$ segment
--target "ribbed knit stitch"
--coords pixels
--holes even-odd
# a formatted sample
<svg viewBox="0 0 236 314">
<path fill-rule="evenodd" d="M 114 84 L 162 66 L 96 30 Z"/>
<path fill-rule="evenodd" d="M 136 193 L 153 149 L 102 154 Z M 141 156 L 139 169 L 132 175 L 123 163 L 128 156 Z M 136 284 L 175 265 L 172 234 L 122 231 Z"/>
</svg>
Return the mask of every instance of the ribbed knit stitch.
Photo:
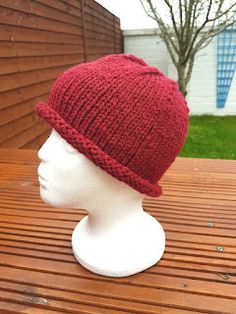
<svg viewBox="0 0 236 314">
<path fill-rule="evenodd" d="M 189 110 L 185 99 L 179 89 L 177 83 L 166 76 L 157 68 L 146 64 L 143 60 L 129 54 L 116 54 L 106 56 L 91 62 L 79 64 L 67 70 L 60 75 L 53 85 L 49 96 L 48 103 L 39 102 L 36 107 L 38 114 L 50 124 L 64 139 L 98 166 L 116 178 L 126 183 L 143 194 L 155 197 L 160 195 L 162 191 L 158 181 L 173 162 L 183 146 L 188 126 L 188 116 Z"/>
</svg>

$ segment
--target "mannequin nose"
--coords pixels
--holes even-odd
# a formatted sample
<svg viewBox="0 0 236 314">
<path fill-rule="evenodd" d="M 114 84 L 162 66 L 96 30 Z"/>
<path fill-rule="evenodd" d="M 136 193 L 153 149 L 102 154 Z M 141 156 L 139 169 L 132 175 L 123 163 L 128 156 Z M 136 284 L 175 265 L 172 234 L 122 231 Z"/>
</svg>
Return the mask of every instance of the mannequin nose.
<svg viewBox="0 0 236 314">
<path fill-rule="evenodd" d="M 47 143 L 44 143 L 41 147 L 38 152 L 38 157 L 41 161 L 45 161 L 45 156 L 46 158 L 45 151 L 45 144 Z"/>
</svg>

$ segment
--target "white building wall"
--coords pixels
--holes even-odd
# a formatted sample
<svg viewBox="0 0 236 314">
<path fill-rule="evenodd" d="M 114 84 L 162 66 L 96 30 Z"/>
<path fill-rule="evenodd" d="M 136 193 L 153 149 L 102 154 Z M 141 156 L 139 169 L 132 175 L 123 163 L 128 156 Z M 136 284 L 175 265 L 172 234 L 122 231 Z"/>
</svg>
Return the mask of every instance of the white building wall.
<svg viewBox="0 0 236 314">
<path fill-rule="evenodd" d="M 191 114 L 202 114 L 225 115 L 236 115 L 236 75 L 235 73 L 227 99 L 226 103 L 224 108 L 216 108 L 217 98 L 216 91 L 217 57 L 216 37 L 207 47 L 199 51 L 196 57 L 191 79 L 188 88 L 188 94 L 186 98 L 189 106 Z M 123 31 L 124 39 L 124 45 L 125 53 L 133 54 L 147 62 L 149 65 L 156 66 L 172 79 L 177 80 L 177 72 L 170 58 L 164 43 L 155 33 L 154 29 L 147 29 L 145 30 L 131 30 Z"/>
<path fill-rule="evenodd" d="M 166 74 L 168 72 L 167 51 L 164 42 L 158 38 L 153 29 L 149 29 L 147 30 L 135 30 L 123 31 L 124 39 L 124 47 L 125 53 L 133 54 L 141 58 L 145 61 L 150 65 L 158 67 L 161 70 Z"/>
</svg>

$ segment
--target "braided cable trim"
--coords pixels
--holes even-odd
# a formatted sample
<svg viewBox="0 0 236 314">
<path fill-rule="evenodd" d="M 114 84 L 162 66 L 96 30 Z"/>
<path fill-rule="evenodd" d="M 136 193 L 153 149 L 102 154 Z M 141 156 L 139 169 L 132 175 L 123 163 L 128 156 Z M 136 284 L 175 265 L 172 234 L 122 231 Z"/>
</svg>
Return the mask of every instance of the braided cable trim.
<svg viewBox="0 0 236 314">
<path fill-rule="evenodd" d="M 65 121 L 60 115 L 44 102 L 39 102 L 36 106 L 36 111 L 40 117 L 47 121 L 65 140 L 99 167 L 107 172 L 114 177 L 127 184 L 136 190 L 142 193 L 152 197 L 156 197 L 162 194 L 162 190 L 161 186 L 157 183 L 153 184 L 138 175 L 125 166 L 121 164 L 112 158 L 107 154 L 100 149 L 97 145 L 93 143 L 87 138 L 81 134 L 78 133 L 76 129 L 75 129 L 65 122 Z"/>
</svg>

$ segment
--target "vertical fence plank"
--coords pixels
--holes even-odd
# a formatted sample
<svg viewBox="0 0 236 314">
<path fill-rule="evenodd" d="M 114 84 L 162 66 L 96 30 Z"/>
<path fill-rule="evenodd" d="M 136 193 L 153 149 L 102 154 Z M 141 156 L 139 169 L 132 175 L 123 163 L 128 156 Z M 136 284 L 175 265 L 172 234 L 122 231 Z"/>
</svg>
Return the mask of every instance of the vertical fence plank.
<svg viewBox="0 0 236 314">
<path fill-rule="evenodd" d="M 81 10 L 82 14 L 81 19 L 82 17 L 82 22 L 83 38 L 83 42 L 84 54 L 84 58 L 85 62 L 87 61 L 87 57 L 86 42 L 86 36 L 85 38 L 86 31 L 84 17 L 84 0 L 81 0 Z"/>
<path fill-rule="evenodd" d="M 33 0 L 29 3 L 22 0 L 0 2 L 0 95 L 1 99 L 0 106 L 0 147 L 27 148 L 38 148 L 44 141 L 48 134 L 49 126 L 40 121 L 34 111 L 35 102 L 40 100 L 47 101 L 48 95 L 53 82 L 62 71 L 76 64 L 92 60 L 107 54 L 118 53 L 123 51 L 119 37 L 121 33 L 119 26 L 119 19 L 93 0 L 72 0 L 68 1 L 56 0 L 49 1 L 43 0 Z"/>
</svg>

